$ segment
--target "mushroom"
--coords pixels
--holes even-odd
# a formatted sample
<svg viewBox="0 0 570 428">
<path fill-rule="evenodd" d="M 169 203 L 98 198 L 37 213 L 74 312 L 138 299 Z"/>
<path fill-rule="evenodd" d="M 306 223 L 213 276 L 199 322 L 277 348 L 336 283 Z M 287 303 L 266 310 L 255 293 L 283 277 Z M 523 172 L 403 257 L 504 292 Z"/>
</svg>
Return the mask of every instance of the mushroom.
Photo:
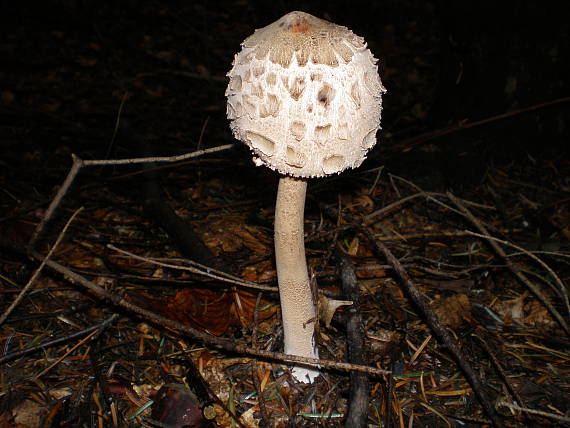
<svg viewBox="0 0 570 428">
<path fill-rule="evenodd" d="M 304 245 L 304 205 L 308 178 L 322 177 L 358 167 L 376 142 L 376 133 L 380 127 L 381 97 L 385 91 L 378 74 L 377 60 L 373 57 L 364 40 L 345 27 L 334 24 L 303 12 L 294 11 L 265 27 L 257 30 L 242 43 L 242 50 L 235 56 L 226 93 L 227 99 L 227 114 L 234 137 L 247 144 L 253 153 L 255 165 L 266 165 L 280 174 L 275 212 L 275 253 L 284 335 L 284 353 L 318 359 L 315 332 L 317 317 L 307 270 Z M 292 370 L 293 378 L 310 384 L 319 374 L 319 370 L 296 366 Z"/>
</svg>

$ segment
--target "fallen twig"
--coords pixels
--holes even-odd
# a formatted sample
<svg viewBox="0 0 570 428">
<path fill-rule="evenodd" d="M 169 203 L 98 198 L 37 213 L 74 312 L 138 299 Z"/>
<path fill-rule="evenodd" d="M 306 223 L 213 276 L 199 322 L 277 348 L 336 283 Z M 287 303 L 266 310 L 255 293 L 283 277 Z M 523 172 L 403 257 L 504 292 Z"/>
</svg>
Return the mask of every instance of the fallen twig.
<svg viewBox="0 0 570 428">
<path fill-rule="evenodd" d="M 440 323 L 436 316 L 423 295 L 415 285 L 400 263 L 386 246 L 380 241 L 376 240 L 371 232 L 365 228 L 358 228 L 373 244 L 378 252 L 384 255 L 389 263 L 393 266 L 402 286 L 410 298 L 420 311 L 430 328 L 443 346 L 447 349 L 463 372 L 467 380 L 472 387 L 480 402 L 485 412 L 496 428 L 502 428 L 504 425 L 500 417 L 493 406 L 484 389 L 479 377 L 465 357 L 462 354 L 456 342 Z"/>
<path fill-rule="evenodd" d="M 355 268 L 350 261 L 347 255 L 336 249 L 336 255 L 339 273 L 342 285 L 343 293 L 346 299 L 354 302 L 346 311 L 347 315 L 346 326 L 348 360 L 352 363 L 360 364 L 364 364 L 365 360 L 364 356 L 365 348 L 364 341 L 365 337 L 359 301 L 360 294 L 355 271 Z M 364 373 L 350 373 L 350 394 L 347 417 L 345 421 L 345 427 L 350 428 L 363 428 L 368 426 L 367 419 L 369 399 L 369 386 L 368 379 Z"/>
<path fill-rule="evenodd" d="M 501 114 L 489 117 L 475 122 L 461 121 L 446 128 L 425 133 L 400 142 L 396 147 L 401 151 L 407 150 L 415 146 L 440 137 L 472 128 L 493 122 L 506 119 L 562 103 L 570 102 L 570 97 L 563 97 L 557 99 L 540 103 L 527 107 Z"/>
<path fill-rule="evenodd" d="M 502 401 L 497 402 L 497 407 L 506 407 L 513 410 L 516 410 L 535 415 L 542 416 L 547 418 L 554 419 L 561 422 L 570 423 L 570 417 L 563 416 L 548 412 L 528 408 L 519 406 L 515 404 Z"/>
<path fill-rule="evenodd" d="M 545 297 L 536 285 L 529 280 L 520 269 L 519 267 L 512 263 L 509 257 L 499 245 L 497 242 L 509 245 L 521 251 L 525 251 L 522 248 L 509 244 L 505 241 L 496 239 L 490 235 L 484 225 L 452 194 L 448 193 L 449 198 L 459 209 L 466 218 L 479 230 L 481 234 L 471 233 L 475 236 L 486 239 L 491 247 L 504 262 L 512 273 L 530 290 L 549 311 L 561 326 L 568 336 L 570 336 L 570 327 L 561 315 Z M 563 284 L 556 274 L 537 257 L 529 253 L 528 255 L 545 267 L 558 283 L 562 291 L 566 296 L 564 299 L 568 309 L 568 300 L 567 293 Z"/>
<path fill-rule="evenodd" d="M 503 368 L 502 365 L 493 352 L 487 343 L 482 338 L 475 334 L 470 335 L 477 339 L 480 345 L 485 351 L 489 357 L 493 365 L 498 373 L 505 384 L 507 389 L 509 392 L 522 407 L 525 403 L 521 396 L 518 392 L 513 386 L 507 374 Z"/>
<path fill-rule="evenodd" d="M 115 321 L 120 315 L 116 314 L 97 324 L 63 337 L 41 343 L 38 345 L 25 349 L 0 356 L 0 364 L 2 364 L 39 351 L 42 351 L 55 346 L 72 341 L 91 333 L 96 330 L 103 328 Z"/>
<path fill-rule="evenodd" d="M 0 317 L 0 326 L 4 323 L 7 318 L 15 308 L 22 300 L 26 294 L 30 289 L 41 272 L 45 265 L 45 263 L 52 255 L 61 242 L 69 226 L 73 221 L 78 214 L 83 208 L 81 207 L 76 210 L 67 222 L 62 230 L 59 234 L 54 244 L 46 256 L 44 260 L 41 261 L 40 266 L 36 270 L 32 276 L 14 301 L 4 313 Z"/>
<path fill-rule="evenodd" d="M 128 251 L 120 249 L 110 243 L 106 246 L 112 250 L 128 256 L 134 259 L 158 266 L 164 267 L 177 270 L 186 271 L 199 275 L 225 282 L 231 284 L 264 291 L 278 292 L 278 287 L 267 286 L 250 281 L 244 280 L 236 276 L 211 268 L 195 262 L 187 261 L 194 266 L 182 266 L 163 262 L 149 258 L 140 256 Z"/>
<path fill-rule="evenodd" d="M 216 337 L 186 325 L 177 322 L 140 307 L 119 296 L 108 291 L 68 268 L 51 260 L 46 260 L 45 264 L 54 270 L 64 275 L 66 279 L 89 290 L 99 298 L 107 300 L 116 305 L 140 316 L 153 323 L 182 333 L 223 350 L 265 359 L 279 361 L 286 364 L 297 364 L 328 369 L 332 369 L 350 372 L 355 371 L 365 373 L 371 376 L 381 377 L 387 375 L 391 371 L 367 366 L 320 359 L 301 357 L 293 355 L 261 350 L 237 344 L 233 340 Z M 33 250 L 30 255 L 37 260 L 43 260 L 43 256 Z"/>
<path fill-rule="evenodd" d="M 45 214 L 33 233 L 28 245 L 30 251 L 34 246 L 46 225 L 50 221 L 59 205 L 73 183 L 77 175 L 83 166 L 122 165 L 129 164 L 127 165 L 155 162 L 161 162 L 172 163 L 204 155 L 229 149 L 235 144 L 227 144 L 225 145 L 196 151 L 182 155 L 163 157 L 134 158 L 114 160 L 83 160 L 72 153 L 73 164 L 62 185 L 59 189 L 49 206 Z"/>
</svg>

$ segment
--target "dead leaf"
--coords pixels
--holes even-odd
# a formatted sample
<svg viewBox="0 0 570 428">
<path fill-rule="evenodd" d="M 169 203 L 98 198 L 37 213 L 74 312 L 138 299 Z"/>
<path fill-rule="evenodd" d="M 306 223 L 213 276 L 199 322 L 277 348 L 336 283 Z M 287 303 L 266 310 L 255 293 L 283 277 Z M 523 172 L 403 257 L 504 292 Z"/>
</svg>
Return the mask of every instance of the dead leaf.
<svg viewBox="0 0 570 428">
<path fill-rule="evenodd" d="M 10 412 L 0 413 L 0 428 L 12 428 L 14 427 L 13 418 L 12 414 Z"/>
<path fill-rule="evenodd" d="M 223 402 L 227 402 L 231 395 L 230 390 L 232 387 L 232 383 L 228 378 L 226 371 L 229 367 L 238 364 L 250 364 L 252 360 L 244 357 L 236 358 L 220 358 L 220 356 L 207 350 L 192 353 L 192 357 L 196 366 L 203 377 L 205 381 L 212 390 Z"/>
<path fill-rule="evenodd" d="M 240 319 L 242 325 L 249 327 L 253 324 L 257 300 L 257 293 L 249 290 L 240 290 L 234 293 L 234 307 L 232 308 Z M 273 316 L 276 311 L 276 305 L 270 304 L 270 302 L 262 298 L 259 303 L 258 314 L 258 321 L 263 321 Z"/>
<path fill-rule="evenodd" d="M 385 355 L 399 343 L 403 336 L 397 332 L 390 330 L 383 329 L 375 330 L 373 334 L 367 332 L 367 341 L 370 351 L 374 355 Z"/>
<path fill-rule="evenodd" d="M 179 291 L 172 297 L 156 299 L 141 294 L 129 296 L 128 300 L 144 308 L 181 323 L 207 332 L 217 336 L 223 335 L 231 327 L 248 327 L 253 323 L 257 294 L 248 290 L 228 291 L 198 288 L 186 288 Z M 258 320 L 264 320 L 272 316 L 275 312 L 275 305 L 269 305 L 267 300 L 262 300 L 259 307 L 267 307 L 258 313 Z"/>
<path fill-rule="evenodd" d="M 519 323 L 519 324 L 523 323 L 524 313 L 523 309 L 525 297 L 526 298 L 528 293 L 524 293 L 517 298 L 498 302 L 494 305 L 493 309 L 502 317 L 505 324 L 510 324 L 513 322 Z"/>
<path fill-rule="evenodd" d="M 528 303 L 524 305 L 524 314 L 526 314 L 523 320 L 524 325 L 529 325 L 537 327 L 542 326 L 553 326 L 557 325 L 549 312 L 546 308 L 540 301 L 533 300 Z"/>
<path fill-rule="evenodd" d="M 232 323 L 231 314 L 232 297 L 230 293 L 218 293 L 212 290 L 195 288 L 187 288 L 177 292 L 174 297 L 159 299 L 154 298 L 141 294 L 128 296 L 128 300 L 144 308 L 181 323 L 207 332 L 214 335 L 219 336 L 226 332 L 229 327 Z"/>
<path fill-rule="evenodd" d="M 17 405 L 11 410 L 14 417 L 15 426 L 18 428 L 32 428 L 40 426 L 41 418 L 46 411 L 45 407 L 39 403 L 28 399 L 26 399 Z"/>
<path fill-rule="evenodd" d="M 323 295 L 319 295 L 319 315 L 320 319 L 324 321 L 326 327 L 330 327 L 330 324 L 335 312 L 339 307 L 352 305 L 354 303 L 351 301 L 337 300 L 329 298 Z"/>
<path fill-rule="evenodd" d="M 207 245 L 213 250 L 216 255 L 222 252 L 237 252 L 245 247 L 249 250 L 259 255 L 268 255 L 271 251 L 271 247 L 267 242 L 263 242 L 259 239 L 262 235 L 253 227 L 245 224 L 245 218 L 241 216 L 226 217 L 213 220 L 209 218 L 208 231 L 204 237 Z"/>
<path fill-rule="evenodd" d="M 453 328 L 459 327 L 464 323 L 466 319 L 471 317 L 471 305 L 468 297 L 464 294 L 455 294 L 455 295 L 436 301 L 432 304 L 434 311 L 438 318 L 443 324 Z"/>
<path fill-rule="evenodd" d="M 231 293 L 225 292 L 221 294 L 212 290 L 202 289 L 187 288 L 177 292 L 173 299 L 169 300 L 166 305 L 167 314 L 179 321 L 186 324 L 190 323 L 212 334 L 219 336 L 226 332 L 229 326 L 236 322 L 232 317 L 232 313 L 231 308 L 233 301 Z"/>
<path fill-rule="evenodd" d="M 244 280 L 261 283 L 267 280 L 276 278 L 276 272 L 272 260 L 265 260 L 265 261 L 252 265 L 246 266 L 242 272 L 241 276 Z"/>
<path fill-rule="evenodd" d="M 254 406 L 249 409 L 240 415 L 240 422 L 249 428 L 255 428 L 259 427 L 260 423 L 260 419 L 259 419 L 255 416 L 257 415 L 259 410 Z"/>
<path fill-rule="evenodd" d="M 382 278 L 386 276 L 386 273 L 385 269 L 381 268 L 375 268 L 371 266 L 369 266 L 370 268 L 363 269 L 359 269 L 356 271 L 356 275 L 358 279 Z"/>
</svg>

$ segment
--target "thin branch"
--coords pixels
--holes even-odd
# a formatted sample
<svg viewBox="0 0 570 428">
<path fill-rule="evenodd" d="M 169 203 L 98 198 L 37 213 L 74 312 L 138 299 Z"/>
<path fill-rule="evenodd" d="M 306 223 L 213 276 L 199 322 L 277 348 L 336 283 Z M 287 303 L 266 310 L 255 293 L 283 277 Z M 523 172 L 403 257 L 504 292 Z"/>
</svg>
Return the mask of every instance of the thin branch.
<svg viewBox="0 0 570 428">
<path fill-rule="evenodd" d="M 173 156 L 152 157 L 106 160 L 83 160 L 84 166 L 118 165 L 148 163 L 151 162 L 159 162 L 172 163 L 181 161 L 225 150 L 232 148 L 235 144 L 232 143 L 207 149 L 200 150 L 185 154 Z"/>
<path fill-rule="evenodd" d="M 34 246 L 46 225 L 50 221 L 65 195 L 73 183 L 82 166 L 90 166 L 113 165 L 136 164 L 152 162 L 168 162 L 172 163 L 232 148 L 235 144 L 227 144 L 220 146 L 196 151 L 181 155 L 166 157 L 158 157 L 136 158 L 113 160 L 83 160 L 72 153 L 73 164 L 66 178 L 50 204 L 44 216 L 34 231 L 28 245 L 29 252 L 33 250 Z"/>
<path fill-rule="evenodd" d="M 80 206 L 80 208 L 76 210 L 67 222 L 62 230 L 58 236 L 54 244 L 43 261 L 40 264 L 40 265 L 33 274 L 12 304 L 10 306 L 0 317 L 0 326 L 4 323 L 7 318 L 22 300 L 26 294 L 31 288 L 34 284 L 37 278 L 41 272 L 45 265 L 47 260 L 50 258 L 61 242 L 70 225 L 78 214 L 84 208 Z"/>
<path fill-rule="evenodd" d="M 65 343 L 69 342 L 86 335 L 94 331 L 105 327 L 115 321 L 119 316 L 118 314 L 114 314 L 102 322 L 66 336 L 45 342 L 40 344 L 20 351 L 12 352 L 1 357 L 0 358 L 0 365 L 19 358 L 32 353 L 40 351 Z"/>
<path fill-rule="evenodd" d="M 58 358 L 50 365 L 32 378 L 33 381 L 37 381 L 41 377 L 49 372 L 52 368 L 56 366 L 68 356 L 74 352 L 75 350 L 88 341 L 95 335 L 97 334 L 97 330 L 90 333 L 69 349 L 62 355 Z"/>
<path fill-rule="evenodd" d="M 129 93 L 125 92 L 122 97 L 117 116 L 112 136 L 107 149 L 106 158 L 109 157 L 110 154 L 116 139 L 121 121 L 122 114 L 126 101 L 128 98 L 128 94 Z"/>
<path fill-rule="evenodd" d="M 541 252 L 532 252 L 525 249 L 512 243 L 489 235 L 485 235 L 470 231 L 464 231 L 467 235 L 475 236 L 486 239 L 490 239 L 509 247 L 519 250 L 519 253 L 512 253 L 505 256 L 510 258 L 521 255 L 525 255 L 532 259 L 542 266 L 554 279 L 560 288 L 553 290 L 565 300 L 566 306 L 570 314 L 570 308 L 568 305 L 568 294 L 565 286 L 561 279 L 548 264 L 534 254 L 557 255 L 561 257 L 567 257 L 569 256 L 561 253 Z"/>
<path fill-rule="evenodd" d="M 501 402 L 497 402 L 497 406 L 502 407 L 506 407 L 513 410 L 516 410 L 535 415 L 542 416 L 547 418 L 554 419 L 561 422 L 570 423 L 570 417 L 562 416 L 555 414 L 539 410 L 532 409 L 524 407 L 519 406 L 515 404 L 503 401 L 499 401 Z"/>
<path fill-rule="evenodd" d="M 386 214 L 404 204 L 410 201 L 419 197 L 425 197 L 426 193 L 422 191 L 422 192 L 414 194 L 408 196 L 398 200 L 375 211 L 369 214 L 364 217 L 365 223 L 369 223 L 371 219 L 382 216 Z"/>
<path fill-rule="evenodd" d="M 525 403 L 518 391 L 513 387 L 512 383 L 509 378 L 502 365 L 490 347 L 484 339 L 475 334 L 471 334 L 472 337 L 476 338 L 480 345 L 485 351 L 489 357 L 492 363 L 502 379 L 505 384 L 507 389 L 512 396 L 518 403 L 520 405 L 524 406 Z"/>
<path fill-rule="evenodd" d="M 369 214 L 364 217 L 365 225 L 370 224 L 372 220 L 384 215 L 392 211 L 402 205 L 412 200 L 423 196 L 429 201 L 433 202 L 449 210 L 458 214 L 462 214 L 443 202 L 437 199 L 437 197 L 446 198 L 446 194 L 435 192 L 427 192 L 415 184 L 401 177 L 392 174 L 388 174 L 391 179 L 396 179 L 403 182 L 418 192 L 416 193 L 405 197 Z M 473 206 L 478 208 L 492 210 L 496 210 L 496 207 L 489 206 L 466 200 L 461 201 L 466 205 Z"/>
<path fill-rule="evenodd" d="M 107 300 L 115 305 L 134 313 L 153 323 L 179 332 L 210 345 L 229 352 L 234 352 L 259 358 L 279 361 L 289 365 L 302 365 L 327 369 L 332 369 L 350 372 L 355 371 L 365 373 L 371 376 L 380 377 L 390 374 L 390 371 L 373 367 L 327 360 L 303 357 L 251 348 L 246 346 L 237 344 L 234 340 L 216 337 L 191 327 L 172 320 L 140 307 L 117 295 L 106 290 L 66 267 L 51 260 L 46 260 L 45 264 L 54 270 L 64 275 L 68 281 L 81 286 L 89 290 L 99 298 Z M 30 255 L 37 260 L 42 260 L 43 256 L 33 250 Z"/>
<path fill-rule="evenodd" d="M 395 146 L 401 151 L 405 151 L 405 150 L 428 141 L 439 138 L 446 135 L 462 131 L 489 123 L 506 119 L 562 103 L 570 102 L 570 97 L 563 97 L 557 99 L 537 104 L 509 112 L 493 116 L 474 122 L 470 122 L 466 120 L 458 122 L 458 123 L 447 128 L 441 129 L 410 138 L 410 139 L 403 141 Z"/>
<path fill-rule="evenodd" d="M 461 352 L 458 345 L 455 340 L 440 323 L 424 296 L 415 285 L 406 271 L 388 248 L 380 241 L 375 239 L 372 233 L 367 228 L 358 228 L 373 244 L 378 252 L 384 255 L 389 263 L 393 266 L 401 284 L 409 297 L 420 311 L 430 328 L 443 346 L 447 349 L 463 372 L 478 398 L 485 412 L 496 428 L 503 428 L 504 425 L 500 417 L 497 413 L 485 391 L 478 375 Z"/>
<path fill-rule="evenodd" d="M 511 272 L 531 291 L 550 312 L 564 330 L 569 337 L 570 335 L 570 328 L 563 317 L 545 297 L 536 285 L 529 280 L 520 269 L 519 267 L 512 263 L 510 259 L 497 242 L 510 245 L 520 251 L 524 251 L 524 249 L 520 248 L 501 240 L 492 237 L 482 223 L 452 194 L 448 192 L 448 197 L 458 207 L 461 212 L 482 234 L 472 233 L 475 236 L 486 239 L 489 244 L 500 258 L 503 260 Z M 529 254 L 527 255 L 537 261 L 551 273 L 561 287 L 561 290 L 566 291 L 563 285 L 558 277 L 547 265 L 534 255 Z M 568 308 L 567 296 L 565 302 Z"/>
<path fill-rule="evenodd" d="M 65 195 L 74 181 L 83 164 L 83 160 L 72 154 L 73 164 L 67 176 L 62 185 L 58 190 L 55 196 L 51 202 L 42 219 L 34 231 L 28 245 L 28 249 L 33 249 L 36 242 L 48 222 L 50 221 Z"/>
<path fill-rule="evenodd" d="M 346 329 L 347 355 L 348 360 L 354 363 L 361 364 L 365 363 L 365 338 L 360 301 L 360 289 L 357 281 L 356 270 L 347 255 L 336 249 L 335 253 L 337 260 L 337 265 L 344 295 L 346 299 L 353 301 L 353 305 L 347 309 Z M 370 386 L 367 377 L 361 373 L 350 373 L 350 391 L 347 416 L 345 422 L 345 427 L 363 428 L 367 426 L 368 410 Z"/>
<path fill-rule="evenodd" d="M 251 281 L 247 281 L 233 275 L 193 262 L 190 263 L 198 267 L 192 267 L 176 265 L 162 262 L 153 259 L 140 256 L 126 250 L 120 249 L 109 243 L 107 247 L 112 250 L 126 255 L 134 259 L 158 266 L 164 267 L 176 270 L 187 271 L 196 274 L 228 283 L 241 286 L 265 291 L 278 292 L 278 287 L 266 286 Z"/>
</svg>

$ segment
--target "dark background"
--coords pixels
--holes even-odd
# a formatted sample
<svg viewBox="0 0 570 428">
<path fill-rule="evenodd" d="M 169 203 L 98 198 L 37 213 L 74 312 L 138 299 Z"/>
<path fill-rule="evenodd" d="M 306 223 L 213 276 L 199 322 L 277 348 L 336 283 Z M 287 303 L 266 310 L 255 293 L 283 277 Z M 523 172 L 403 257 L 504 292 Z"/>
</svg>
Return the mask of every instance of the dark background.
<svg viewBox="0 0 570 428">
<path fill-rule="evenodd" d="M 128 139 L 114 134 L 122 99 L 121 125 L 126 124 L 151 144 L 156 154 L 165 155 L 195 150 L 206 120 L 201 146 L 208 147 L 233 141 L 225 118 L 224 77 L 242 40 L 257 28 L 267 25 L 289 11 L 302 10 L 351 28 L 357 34 L 363 36 L 380 62 L 380 72 L 388 92 L 384 98 L 383 131 L 365 169 L 385 165 L 391 171 L 407 176 L 430 189 L 474 187 L 494 164 L 566 157 L 568 152 L 568 102 L 554 105 L 427 141 L 419 135 L 446 128 L 464 120 L 473 122 L 568 96 L 569 55 L 570 37 L 564 14 L 556 2 L 506 1 L 499 2 L 391 1 L 374 2 L 200 1 L 116 1 L 1 2 L 0 85 L 2 96 L 0 107 L 0 161 L 10 183 L 33 175 L 34 185 L 55 184 L 62 178 L 52 170 L 69 167 L 71 152 L 84 158 L 131 157 L 139 155 Z M 240 147 L 227 156 L 245 162 L 239 168 L 245 175 L 256 169 L 247 165 L 248 152 Z M 19 188 L 16 193 L 32 189 Z"/>
</svg>

